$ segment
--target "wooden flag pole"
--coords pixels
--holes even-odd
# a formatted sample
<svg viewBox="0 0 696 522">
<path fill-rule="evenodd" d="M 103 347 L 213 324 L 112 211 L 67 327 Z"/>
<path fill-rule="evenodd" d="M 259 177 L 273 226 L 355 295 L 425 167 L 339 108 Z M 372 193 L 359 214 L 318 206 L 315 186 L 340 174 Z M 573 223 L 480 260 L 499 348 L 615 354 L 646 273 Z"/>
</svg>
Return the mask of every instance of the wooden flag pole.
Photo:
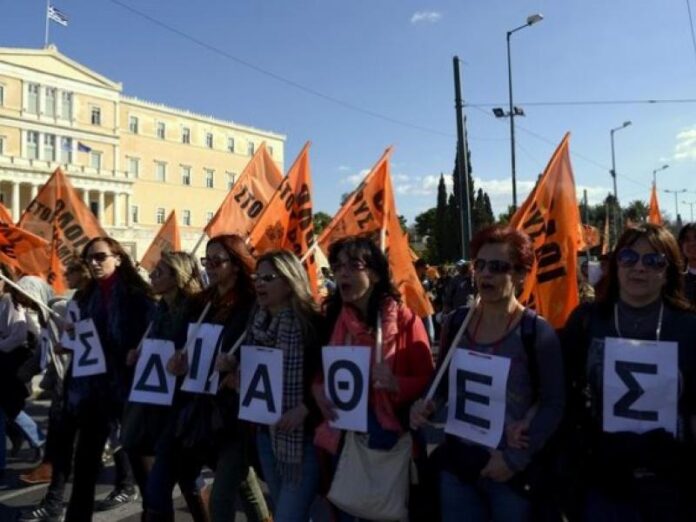
<svg viewBox="0 0 696 522">
<path fill-rule="evenodd" d="M 191 253 L 192 256 L 195 256 L 196 252 L 202 243 L 205 237 L 206 237 L 206 233 L 205 230 L 204 230 L 192 250 Z"/>
<path fill-rule="evenodd" d="M 30 300 L 38 305 L 42 309 L 62 323 L 64 320 L 60 315 L 42 302 L 37 299 L 33 296 L 28 293 L 17 284 L 13 281 L 1 273 L 0 274 L 0 278 L 7 284 L 19 292 Z"/>
</svg>

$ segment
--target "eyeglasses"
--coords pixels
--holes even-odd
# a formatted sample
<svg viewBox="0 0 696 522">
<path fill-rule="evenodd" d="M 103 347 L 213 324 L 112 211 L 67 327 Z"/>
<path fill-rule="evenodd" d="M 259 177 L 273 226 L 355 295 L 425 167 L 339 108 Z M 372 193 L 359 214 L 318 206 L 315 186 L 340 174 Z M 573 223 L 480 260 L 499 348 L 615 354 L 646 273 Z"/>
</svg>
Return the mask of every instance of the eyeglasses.
<svg viewBox="0 0 696 522">
<path fill-rule="evenodd" d="M 272 282 L 280 277 L 280 275 L 276 273 L 270 273 L 266 274 L 252 274 L 251 277 L 252 281 L 257 282 L 271 283 Z"/>
<path fill-rule="evenodd" d="M 642 256 L 637 252 L 630 248 L 623 248 L 617 253 L 616 258 L 618 266 L 625 268 L 629 268 L 635 266 L 639 260 L 645 268 L 658 272 L 666 268 L 668 264 L 668 260 L 664 254 L 655 252 L 643 254 Z"/>
<path fill-rule="evenodd" d="M 213 258 L 207 257 L 200 258 L 201 265 L 205 268 L 210 268 L 214 269 L 229 261 L 229 258 L 214 257 Z"/>
<path fill-rule="evenodd" d="M 153 279 L 158 279 L 165 276 L 171 274 L 166 271 L 167 270 L 162 270 L 161 268 L 157 267 L 150 274 L 150 278 Z"/>
<path fill-rule="evenodd" d="M 512 263 L 502 260 L 496 260 L 476 259 L 473 264 L 474 270 L 477 272 L 483 272 L 486 266 L 491 274 L 505 274 L 510 272 L 513 268 Z"/>
<path fill-rule="evenodd" d="M 85 256 L 88 263 L 96 262 L 98 264 L 105 262 L 107 258 L 112 257 L 116 257 L 116 255 L 103 252 L 99 252 Z"/>
<path fill-rule="evenodd" d="M 338 262 L 331 265 L 330 266 L 331 271 L 336 274 L 340 271 L 345 269 L 351 272 L 357 272 L 366 270 L 367 266 L 365 262 L 358 260 L 350 260 L 347 262 Z"/>
</svg>

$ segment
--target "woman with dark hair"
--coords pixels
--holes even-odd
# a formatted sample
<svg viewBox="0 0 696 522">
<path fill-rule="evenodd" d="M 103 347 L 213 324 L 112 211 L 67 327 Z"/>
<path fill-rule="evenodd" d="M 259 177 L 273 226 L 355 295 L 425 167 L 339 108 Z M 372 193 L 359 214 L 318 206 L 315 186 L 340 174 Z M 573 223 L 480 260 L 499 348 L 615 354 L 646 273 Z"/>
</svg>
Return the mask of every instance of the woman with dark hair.
<svg viewBox="0 0 696 522">
<path fill-rule="evenodd" d="M 696 423 L 696 361 L 693 343 L 696 336 L 696 318 L 682 292 L 682 266 L 678 244 L 667 229 L 659 225 L 646 224 L 625 230 L 610 258 L 608 272 L 600 283 L 597 300 L 594 304 L 579 306 L 569 319 L 561 337 L 569 371 L 569 425 L 577 428 L 578 439 L 586 450 L 579 455 L 585 465 L 586 488 L 583 505 L 585 519 L 595 521 L 623 520 L 660 521 L 694 520 L 693 504 L 690 500 L 693 468 L 694 430 Z"/>
<path fill-rule="evenodd" d="M 387 450 L 394 447 L 408 428 L 406 419 L 412 402 L 423 392 L 430 378 L 433 366 L 427 333 L 420 318 L 403 304 L 390 278 L 388 261 L 383 253 L 369 238 L 350 237 L 336 242 L 329 248 L 329 263 L 336 278 L 337 292 L 328 298 L 325 305 L 328 326 L 331 332 L 329 344 L 340 346 L 352 345 L 371 347 L 370 388 L 368 398 L 368 428 L 371 444 L 379 442 L 380 449 Z M 315 443 L 336 456 L 343 432 L 329 427 L 328 422 L 336 417 L 334 406 L 324 393 L 322 374 L 313 387 L 314 396 L 325 420 L 316 431 Z M 382 339 L 381 354 L 377 354 L 377 328 L 381 328 Z M 355 520 L 352 516 L 337 509 L 340 520 Z"/>
<path fill-rule="evenodd" d="M 545 320 L 518 302 L 517 297 L 532 266 L 534 257 L 531 241 L 527 235 L 514 229 L 496 226 L 479 231 L 471 242 L 475 282 L 481 299 L 476 303 L 467 327 L 457 346 L 451 346 L 469 308 L 453 313 L 443 328 L 439 358 L 440 365 L 449 350 L 457 350 L 457 355 L 466 354 L 477 360 L 493 375 L 493 364 L 509 367 L 506 379 L 500 379 L 495 393 L 505 398 L 505 408 L 497 411 L 499 431 L 478 439 L 475 430 L 466 431 L 468 438 L 448 433 L 445 441 L 431 457 L 439 471 L 439 491 L 442 521 L 533 521 L 533 505 L 529 495 L 533 486 L 529 473 L 539 452 L 546 444 L 561 420 L 564 404 L 563 371 L 559 341 L 552 327 Z M 419 429 L 436 409 L 435 401 L 418 400 L 411 410 L 411 426 Z M 448 385 L 439 386 L 436 400 L 443 403 L 448 396 Z M 464 410 L 467 406 L 450 404 L 449 409 Z M 457 395 L 464 392 L 458 388 Z"/>
<path fill-rule="evenodd" d="M 126 365 L 127 352 L 138 345 L 146 329 L 154 307 L 150 288 L 138 274 L 128 254 L 117 241 L 109 237 L 95 237 L 84 246 L 82 259 L 88 265 L 93 278 L 87 285 L 79 302 L 81 320 L 92 319 L 104 354 L 106 372 L 97 375 L 74 376 L 76 359 L 72 360 L 66 376 L 65 414 L 64 422 L 76 432 L 76 440 L 73 488 L 65 519 L 70 522 L 85 522 L 92 519 L 96 483 L 101 466 L 102 451 L 112 429 L 119 424 L 130 387 L 133 370 Z M 130 501 L 136 494 L 132 485 L 121 484 L 110 495 L 110 499 Z M 70 463 L 61 462 L 61 469 L 69 470 Z M 127 462 L 127 456 L 122 452 L 122 456 Z"/>
<path fill-rule="evenodd" d="M 688 301 L 694 306 L 696 306 L 696 223 L 688 223 L 682 227 L 679 233 L 678 240 L 679 245 L 684 261 L 684 294 Z"/>
</svg>

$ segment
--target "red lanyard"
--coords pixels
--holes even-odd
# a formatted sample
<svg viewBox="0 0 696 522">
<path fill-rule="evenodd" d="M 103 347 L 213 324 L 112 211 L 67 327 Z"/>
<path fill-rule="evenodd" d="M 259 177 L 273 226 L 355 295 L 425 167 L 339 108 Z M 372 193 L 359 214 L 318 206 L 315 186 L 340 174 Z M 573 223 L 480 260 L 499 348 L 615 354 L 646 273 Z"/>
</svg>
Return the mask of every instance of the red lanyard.
<svg viewBox="0 0 696 522">
<path fill-rule="evenodd" d="M 514 312 L 509 318 L 507 323 L 503 334 L 493 345 L 491 353 L 494 354 L 498 351 L 498 349 L 507 335 L 510 327 L 518 312 Z M 475 324 L 472 332 L 470 336 L 470 339 L 473 345 L 476 345 L 476 339 L 483 315 L 483 308 Z"/>
</svg>

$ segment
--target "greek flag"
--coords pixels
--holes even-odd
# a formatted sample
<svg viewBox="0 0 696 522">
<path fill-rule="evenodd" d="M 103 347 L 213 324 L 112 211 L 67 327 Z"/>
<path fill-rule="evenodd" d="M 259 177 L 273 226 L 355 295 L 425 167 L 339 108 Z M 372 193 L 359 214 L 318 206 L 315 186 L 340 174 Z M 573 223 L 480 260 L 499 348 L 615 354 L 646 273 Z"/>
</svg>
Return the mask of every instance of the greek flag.
<svg viewBox="0 0 696 522">
<path fill-rule="evenodd" d="M 80 152 L 84 152 L 88 153 L 92 151 L 92 148 L 78 141 L 77 148 L 78 151 Z"/>
<path fill-rule="evenodd" d="M 49 4 L 48 11 L 47 15 L 49 19 L 54 21 L 63 26 L 68 26 L 68 17 L 54 6 Z"/>
</svg>

